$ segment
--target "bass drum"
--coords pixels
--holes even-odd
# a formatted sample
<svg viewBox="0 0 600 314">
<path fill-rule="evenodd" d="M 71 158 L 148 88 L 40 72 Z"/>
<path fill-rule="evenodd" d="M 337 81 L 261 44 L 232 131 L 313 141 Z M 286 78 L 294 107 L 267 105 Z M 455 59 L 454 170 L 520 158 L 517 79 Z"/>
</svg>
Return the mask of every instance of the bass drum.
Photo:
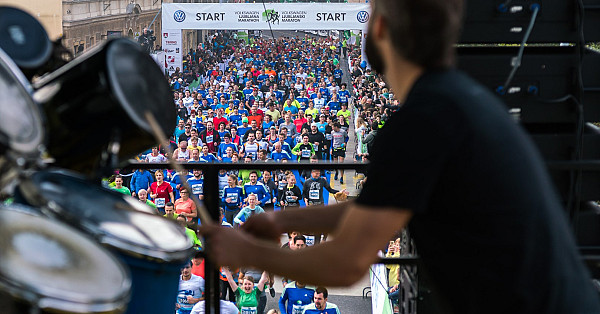
<svg viewBox="0 0 600 314">
<path fill-rule="evenodd" d="M 31 99 L 32 88 L 17 66 L 4 51 L 0 48 L 0 192 L 7 185 L 14 181 L 18 173 L 17 166 L 23 166 L 40 161 L 40 152 L 43 148 L 44 136 L 43 121 L 40 107 Z"/>
<path fill-rule="evenodd" d="M 18 205 L 0 206 L 0 280 L 0 307 L 3 314 L 70 313 L 123 313 L 128 303 L 131 281 L 126 268 L 111 254 L 88 237 L 64 224 L 41 216 L 30 214 L 36 210 Z"/>
<path fill-rule="evenodd" d="M 142 51 L 140 46 L 127 38 L 110 40 L 77 58 L 55 71 L 34 82 L 34 98 L 42 107 L 47 119 L 48 141 L 48 151 L 55 160 L 56 166 L 92 175 L 100 163 L 102 155 L 109 151 L 117 155 L 120 161 L 124 161 L 137 155 L 157 143 L 150 126 L 145 117 L 146 112 L 151 113 L 157 120 L 164 134 L 171 134 L 175 127 L 176 119 L 176 111 L 169 86 L 159 67 L 150 56 Z"/>
<path fill-rule="evenodd" d="M 116 254 L 129 268 L 132 275 L 132 300 L 126 313 L 162 314 L 172 313 L 178 291 L 179 277 L 182 265 L 189 262 L 194 251 L 191 242 L 187 237 L 183 228 L 173 221 L 157 215 L 144 212 L 131 205 L 132 201 L 147 207 L 130 197 L 113 191 L 109 191 L 71 174 L 63 172 L 41 171 L 24 178 L 18 190 L 27 203 L 42 207 L 42 213 L 63 221 L 95 238 L 99 242 Z"/>
</svg>

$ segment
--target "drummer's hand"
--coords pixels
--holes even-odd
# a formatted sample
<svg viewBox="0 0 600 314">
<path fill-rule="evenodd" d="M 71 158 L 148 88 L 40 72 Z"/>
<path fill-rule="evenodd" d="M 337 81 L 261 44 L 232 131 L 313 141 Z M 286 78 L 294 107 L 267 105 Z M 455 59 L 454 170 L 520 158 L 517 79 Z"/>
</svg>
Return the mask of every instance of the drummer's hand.
<svg viewBox="0 0 600 314">
<path fill-rule="evenodd" d="M 224 228 L 218 225 L 208 225 L 202 225 L 199 229 L 199 233 L 204 236 L 209 244 L 205 246 L 208 254 L 217 265 L 228 266 L 232 269 L 235 269 L 248 262 L 248 254 L 253 254 L 250 250 L 254 247 L 253 242 L 254 238 L 250 235 L 242 231 L 229 228 Z"/>
<path fill-rule="evenodd" d="M 259 238 L 279 242 L 281 234 L 284 232 L 279 224 L 277 224 L 275 217 L 274 212 L 267 212 L 259 215 L 254 215 L 250 217 L 242 227 L 241 229 Z"/>
</svg>

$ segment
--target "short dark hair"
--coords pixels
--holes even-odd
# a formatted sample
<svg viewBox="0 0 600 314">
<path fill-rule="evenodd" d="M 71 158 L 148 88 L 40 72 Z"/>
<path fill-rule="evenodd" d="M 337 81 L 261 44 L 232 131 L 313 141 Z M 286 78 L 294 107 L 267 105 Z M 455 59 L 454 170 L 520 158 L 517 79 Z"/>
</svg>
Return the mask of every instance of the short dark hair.
<svg viewBox="0 0 600 314">
<path fill-rule="evenodd" d="M 174 204 L 171 202 L 167 202 L 165 205 L 165 207 L 169 206 L 170 207 L 174 207 Z"/>
<path fill-rule="evenodd" d="M 315 289 L 315 293 L 318 294 L 323 294 L 323 297 L 326 298 L 328 297 L 328 292 L 326 288 L 324 287 L 318 287 Z"/>
<path fill-rule="evenodd" d="M 460 32 L 464 0 L 378 0 L 373 3 L 373 12 L 383 15 L 388 27 L 391 40 L 397 52 L 406 59 L 427 69 L 434 68 L 447 68 L 454 65 L 455 57 L 454 45 L 458 38 Z"/>
<path fill-rule="evenodd" d="M 305 236 L 300 234 L 301 235 L 296 235 L 293 240 L 293 243 L 296 244 L 296 242 L 300 240 L 304 242 L 305 244 L 306 242 L 306 238 Z"/>
</svg>

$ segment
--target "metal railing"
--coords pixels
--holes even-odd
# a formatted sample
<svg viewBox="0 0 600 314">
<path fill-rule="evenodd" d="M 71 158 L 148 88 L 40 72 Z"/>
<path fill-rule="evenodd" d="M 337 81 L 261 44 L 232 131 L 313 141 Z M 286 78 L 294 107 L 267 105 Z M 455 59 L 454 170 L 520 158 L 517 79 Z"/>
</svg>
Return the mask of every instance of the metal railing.
<svg viewBox="0 0 600 314">
<path fill-rule="evenodd" d="M 270 162 L 256 162 L 252 163 L 179 163 L 185 170 L 199 169 L 203 171 L 204 181 L 203 191 L 204 197 L 203 201 L 212 218 L 217 221 L 220 214 L 219 184 L 218 180 L 219 170 L 230 170 L 253 169 L 273 171 L 274 170 L 310 170 L 314 169 L 325 170 L 357 170 L 363 172 L 367 169 L 368 164 L 360 162 L 346 162 L 342 163 L 326 162 L 313 163 L 307 162 L 280 163 Z M 219 314 L 220 310 L 219 306 L 220 302 L 220 281 L 218 267 L 209 257 L 205 255 L 205 313 L 210 313 Z M 149 163 L 133 162 L 123 169 L 170 169 L 173 167 L 168 163 Z M 415 257 L 400 257 L 398 258 L 382 258 L 377 262 L 384 264 L 415 265 L 419 259 Z M 204 247 L 210 246 L 210 241 L 205 241 Z"/>
</svg>

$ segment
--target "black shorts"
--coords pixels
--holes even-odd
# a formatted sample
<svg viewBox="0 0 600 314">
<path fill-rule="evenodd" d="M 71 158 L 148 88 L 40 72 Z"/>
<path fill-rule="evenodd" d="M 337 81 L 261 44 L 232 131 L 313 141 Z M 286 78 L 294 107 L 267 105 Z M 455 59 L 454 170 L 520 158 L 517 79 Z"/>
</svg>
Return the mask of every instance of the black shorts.
<svg viewBox="0 0 600 314">
<path fill-rule="evenodd" d="M 342 148 L 336 148 L 338 149 L 333 149 L 332 153 L 332 157 L 344 157 L 345 159 L 346 154 L 346 150 Z"/>
</svg>

